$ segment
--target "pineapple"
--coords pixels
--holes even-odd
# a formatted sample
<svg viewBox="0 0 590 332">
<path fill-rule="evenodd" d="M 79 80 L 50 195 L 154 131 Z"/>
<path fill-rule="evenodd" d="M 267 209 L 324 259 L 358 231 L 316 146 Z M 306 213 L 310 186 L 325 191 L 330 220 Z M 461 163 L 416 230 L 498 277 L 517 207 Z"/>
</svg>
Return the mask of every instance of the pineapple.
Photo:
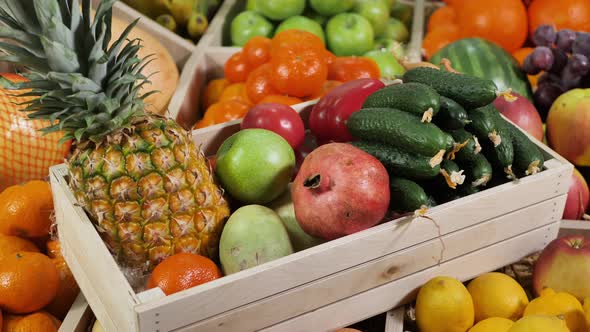
<svg viewBox="0 0 590 332">
<path fill-rule="evenodd" d="M 51 125 L 41 130 L 47 133 L 64 131 L 62 142 L 72 141 L 72 151 L 66 162 L 69 170 L 69 184 L 78 202 L 87 213 L 106 244 L 122 266 L 151 269 L 169 255 L 180 252 L 190 252 L 216 258 L 220 234 L 230 209 L 222 191 L 216 184 L 205 157 L 192 141 L 189 133 L 172 120 L 144 111 L 143 99 L 154 92 L 139 95 L 139 89 L 150 81 L 141 72 L 150 58 L 139 59 L 137 55 L 142 41 L 125 39 L 137 21 L 133 22 L 110 47 L 112 4 L 117 0 L 102 0 L 92 19 L 89 0 L 51 0 L 0 0 L 0 32 L 0 36 L 14 43 L 0 42 L 0 59 L 26 66 L 29 81 L 13 83 L 3 79 L 0 83 L 11 89 L 33 89 L 25 95 L 33 97 L 24 110 L 29 118 L 50 120 Z"/>
</svg>

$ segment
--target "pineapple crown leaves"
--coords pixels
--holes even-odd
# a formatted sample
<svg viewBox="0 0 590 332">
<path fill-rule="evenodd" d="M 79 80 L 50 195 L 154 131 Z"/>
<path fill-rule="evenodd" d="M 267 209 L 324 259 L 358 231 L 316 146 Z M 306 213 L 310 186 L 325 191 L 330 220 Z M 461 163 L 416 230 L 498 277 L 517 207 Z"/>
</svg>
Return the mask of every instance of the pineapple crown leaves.
<svg viewBox="0 0 590 332">
<path fill-rule="evenodd" d="M 127 37 L 139 20 L 132 22 L 110 46 L 111 36 L 112 6 L 116 0 L 102 0 L 96 8 L 94 18 L 91 17 L 91 0 L 0 0 L 0 61 L 14 62 L 28 69 L 26 76 L 30 81 L 14 83 L 0 77 L 0 85 L 13 90 L 27 89 L 28 91 L 17 95 L 30 97 L 24 109 L 30 119 L 44 119 L 50 121 L 50 125 L 41 130 L 45 133 L 65 131 L 61 143 L 72 139 L 99 142 L 107 135 L 120 128 L 130 126 L 133 119 L 143 114 L 143 99 L 157 91 L 139 94 L 140 88 L 150 83 L 149 78 L 140 73 L 153 60 L 151 56 L 140 59 L 137 54 L 141 47 L 141 39 L 128 40 Z"/>
</svg>

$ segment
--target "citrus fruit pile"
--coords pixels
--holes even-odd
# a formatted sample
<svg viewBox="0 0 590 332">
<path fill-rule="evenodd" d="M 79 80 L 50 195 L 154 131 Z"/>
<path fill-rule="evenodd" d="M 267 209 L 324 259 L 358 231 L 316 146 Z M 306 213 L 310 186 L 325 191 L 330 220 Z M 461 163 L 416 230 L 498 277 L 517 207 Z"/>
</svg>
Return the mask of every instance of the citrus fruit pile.
<svg viewBox="0 0 590 332">
<path fill-rule="evenodd" d="M 22 185 L 10 186 L 0 194 L 0 281 L 0 326 L 3 332 L 32 331 L 57 331 L 61 323 L 79 292 L 77 284 L 62 255 L 59 242 L 50 238 L 51 216 L 53 209 L 53 201 L 49 183 L 35 180 Z"/>
<path fill-rule="evenodd" d="M 470 281 L 467 286 L 452 277 L 441 276 L 433 278 L 421 287 L 416 300 L 416 319 L 420 332 L 443 331 L 498 332 L 524 332 L 528 331 L 547 332 L 581 332 L 588 331 L 589 323 L 587 315 L 590 307 L 590 299 L 585 300 L 584 307 L 577 298 L 567 292 L 557 292 L 550 288 L 544 289 L 537 298 L 530 300 L 522 286 L 510 276 L 497 272 L 489 272 L 481 275 Z"/>
<path fill-rule="evenodd" d="M 197 129 L 220 123 L 243 118 L 248 111 L 255 105 L 263 103 L 275 103 L 292 105 L 321 97 L 328 91 L 344 82 L 360 78 L 380 78 L 380 69 L 376 62 L 368 57 L 337 57 L 327 50 L 322 40 L 314 34 L 302 30 L 290 29 L 278 33 L 271 39 L 259 36 L 251 38 L 244 46 L 242 50 L 232 55 L 224 65 L 224 78 L 209 81 L 202 99 L 202 107 L 206 110 L 202 119 L 195 125 Z"/>
</svg>

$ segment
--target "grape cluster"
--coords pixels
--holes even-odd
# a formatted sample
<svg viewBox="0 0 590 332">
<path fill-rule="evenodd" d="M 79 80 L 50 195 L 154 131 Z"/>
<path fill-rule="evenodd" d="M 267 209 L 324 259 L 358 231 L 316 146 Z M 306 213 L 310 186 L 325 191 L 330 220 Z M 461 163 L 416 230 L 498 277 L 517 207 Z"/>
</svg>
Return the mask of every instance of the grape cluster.
<svg viewBox="0 0 590 332">
<path fill-rule="evenodd" d="M 536 47 L 524 60 L 523 69 L 528 75 L 535 75 L 543 71 L 545 72 L 539 77 L 537 88 L 534 94 L 535 105 L 544 121 L 553 101 L 562 93 L 575 88 L 590 88 L 590 33 L 584 32 L 577 32 L 567 29 L 557 31 L 550 25 L 541 25 L 534 32 L 532 40 Z"/>
</svg>

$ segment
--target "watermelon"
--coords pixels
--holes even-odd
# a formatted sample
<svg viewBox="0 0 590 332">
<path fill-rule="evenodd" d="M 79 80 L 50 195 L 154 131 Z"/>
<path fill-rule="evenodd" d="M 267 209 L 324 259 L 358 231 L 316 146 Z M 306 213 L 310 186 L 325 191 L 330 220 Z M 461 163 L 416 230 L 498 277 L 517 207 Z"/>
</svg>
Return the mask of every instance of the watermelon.
<svg viewBox="0 0 590 332">
<path fill-rule="evenodd" d="M 493 80 L 497 86 L 499 90 L 504 91 L 509 88 L 532 101 L 532 93 L 530 84 L 526 76 L 515 59 L 502 48 L 486 40 L 479 38 L 464 38 L 449 44 L 431 57 L 430 62 L 435 64 L 439 64 L 442 58 L 446 58 L 451 61 L 453 68 L 463 73 L 479 77 Z"/>
</svg>

